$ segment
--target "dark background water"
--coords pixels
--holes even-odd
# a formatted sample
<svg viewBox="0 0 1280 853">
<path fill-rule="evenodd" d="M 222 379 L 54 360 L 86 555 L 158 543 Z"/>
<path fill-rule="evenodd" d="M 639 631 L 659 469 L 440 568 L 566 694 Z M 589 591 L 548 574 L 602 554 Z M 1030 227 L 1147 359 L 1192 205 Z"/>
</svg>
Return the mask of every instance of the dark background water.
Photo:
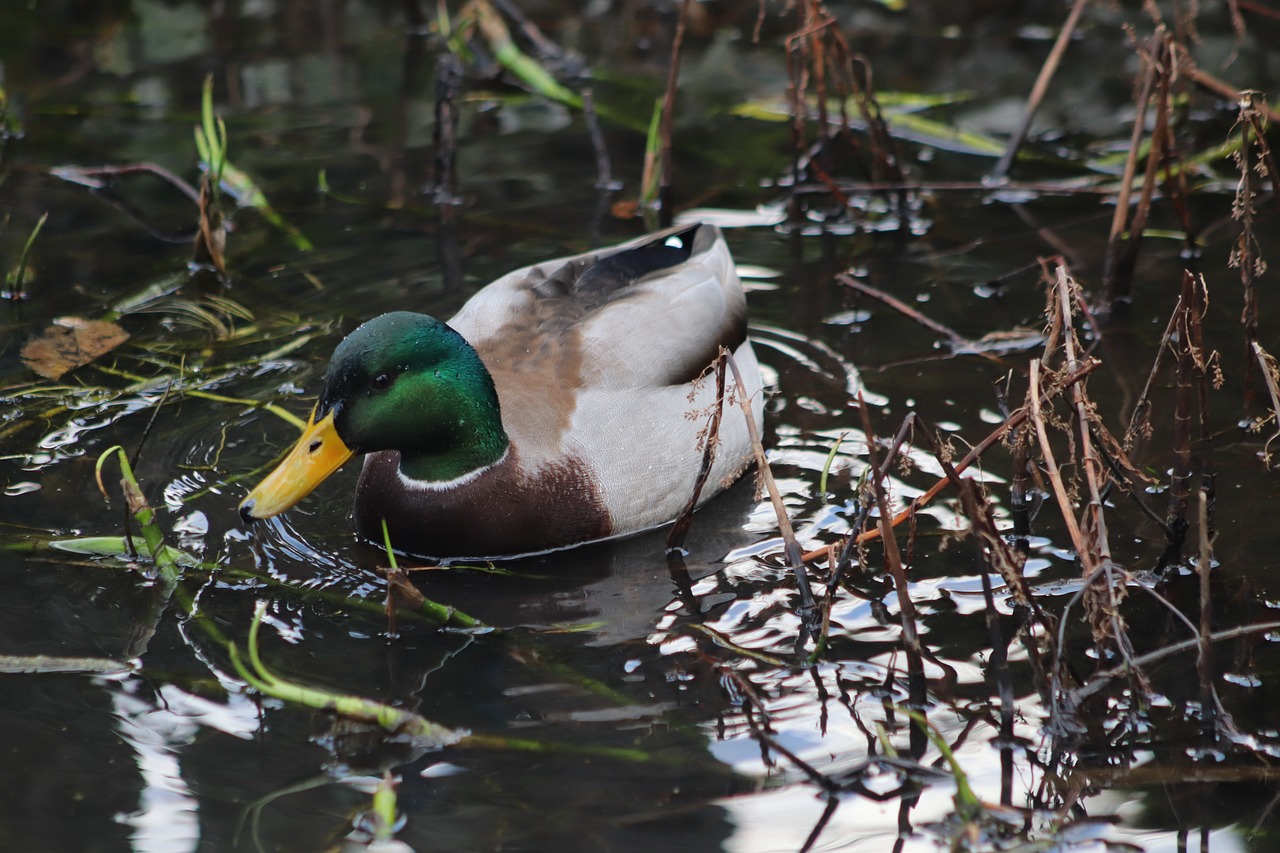
<svg viewBox="0 0 1280 853">
<path fill-rule="evenodd" d="M 460 107 L 457 228 L 443 228 L 429 192 L 438 41 L 393 2 L 133 2 L 8 4 L 0 10 L 0 77 L 13 127 L 0 141 L 0 266 L 9 272 L 39 217 L 49 214 L 31 259 L 29 298 L 7 307 L 0 333 L 0 535 L 0 654 L 139 659 L 129 674 L 0 674 L 0 848 L 31 850 L 326 849 L 344 837 L 383 768 L 400 775 L 401 840 L 423 850 L 799 850 L 828 804 L 801 772 L 775 754 L 767 765 L 736 690 L 697 644 L 696 620 L 759 652 L 789 655 L 797 628 L 794 592 L 779 564 L 775 516 L 744 482 L 698 515 L 686 562 L 695 585 L 678 596 L 658 534 L 535 560 L 510 575 L 435 572 L 418 578 L 425 594 L 509 631 L 503 636 L 445 632 L 411 621 L 389 642 L 384 617 L 321 601 L 306 590 L 381 601 L 383 555 L 353 540 L 346 517 L 355 472 L 346 470 L 283 520 L 251 531 L 233 507 L 295 430 L 261 408 L 164 391 L 174 376 L 229 398 L 273 400 L 305 416 L 331 347 L 363 318 L 403 307 L 447 316 L 485 282 L 516 266 L 642 233 L 643 223 L 610 215 L 609 203 L 636 197 L 644 146 L 643 128 L 664 81 L 676 8 L 655 3 L 521 4 L 521 8 L 593 73 L 595 99 L 623 120 L 603 124 L 619 191 L 602 193 L 581 115 L 470 70 Z M 1043 324 L 1038 258 L 1064 251 L 1085 287 L 1098 287 L 1112 202 L 1098 193 L 926 192 L 908 228 L 885 231 L 873 197 L 861 221 L 801 237 L 774 222 L 791 150 L 786 124 L 733 116 L 730 107 L 786 93 L 785 39 L 795 18 L 767 3 L 756 43 L 757 3 L 696 3 L 676 110 L 674 206 L 682 216 L 710 208 L 745 215 L 727 238 L 749 281 L 753 333 L 772 386 L 765 442 L 802 539 L 810 546 L 842 534 L 861 463 L 857 439 L 841 446 L 825 496 L 818 475 L 839 435 L 861 436 L 850 392 L 863 391 L 884 434 L 913 409 L 963 441 L 976 442 L 1000 420 L 992 382 L 1030 357 L 1015 351 L 1002 363 L 950 354 L 933 333 L 834 282 L 842 270 L 894 294 L 968 337 Z M 1266 849 L 1273 830 L 1269 762 L 1276 750 L 1273 637 L 1229 643 L 1218 657 L 1220 691 L 1240 735 L 1230 750 L 1196 753 L 1193 662 L 1182 657 L 1154 668 L 1150 731 L 1129 731 L 1122 697 L 1101 708 L 1096 725 L 1115 735 L 1085 741 L 1058 784 L 1042 769 L 1053 747 L 1025 660 L 1015 662 L 1019 715 L 1014 804 L 1032 805 L 1046 788 L 1085 786 L 1077 812 L 1117 822 L 1076 827 L 1082 850 L 1109 838 L 1163 851 L 1204 830 L 1217 850 Z M 892 597 L 872 579 L 878 563 L 839 602 L 827 661 L 811 668 L 736 661 L 769 710 L 775 739 L 834 779 L 857 777 L 887 798 L 843 793 L 816 843 L 821 850 L 934 849 L 928 826 L 953 811 L 949 780 L 924 780 L 918 798 L 893 796 L 892 774 L 862 767 L 877 750 L 876 727 L 905 731 L 884 699 L 903 699 Z M 123 510 L 99 499 L 92 468 L 107 446 L 135 447 L 147 435 L 137 472 L 172 541 L 221 569 L 184 581 L 204 615 L 241 642 L 257 598 L 269 602 L 263 654 L 277 673 L 309 684 L 382 699 L 448 726 L 557 743 L 640 749 L 650 761 L 506 749 L 423 751 L 248 692 L 223 655 L 145 570 L 23 548 L 48 538 L 118 533 Z M 880 90 L 964 95 L 932 118 L 1002 138 L 1010 131 L 1066 7 L 1033 3 L 830 5 L 853 49 L 867 57 Z M 1206 231 L 1201 264 L 1212 293 L 1205 325 L 1227 376 L 1213 409 L 1219 478 L 1216 628 L 1264 620 L 1274 605 L 1275 480 L 1258 457 L 1268 434 L 1243 431 L 1239 274 L 1228 268 L 1234 166 L 1222 159 L 1198 171 L 1194 215 Z M 911 578 L 926 642 L 948 673 L 930 670 L 938 725 L 984 799 L 999 800 L 1000 768 L 984 675 L 989 643 L 972 547 L 943 539 L 960 522 L 945 503 L 924 519 Z M 1024 181 L 1082 174 L 1082 160 L 1126 144 L 1137 65 L 1120 25 L 1141 15 L 1109 7 L 1091 9 L 1041 112 Z M 303 253 L 252 209 L 235 213 L 225 288 L 189 276 L 194 208 L 158 178 L 132 175 L 100 193 L 52 175 L 58 167 L 151 162 L 196 181 L 193 135 L 206 73 L 228 130 L 231 157 L 316 248 Z M 1148 371 L 1186 264 L 1177 239 L 1146 241 L 1130 314 L 1109 325 L 1090 390 L 1108 424 L 1122 430 Z M 101 364 L 151 381 L 81 367 L 56 385 L 36 381 L 19 360 L 20 346 L 57 316 L 98 316 L 151 287 L 167 291 L 119 319 L 133 338 Z M 1204 4 L 1198 62 L 1238 86 L 1272 87 L 1280 72 L 1276 21 L 1258 13 L 1238 40 L 1217 4 Z M 1028 568 L 1046 606 L 1061 609 L 1079 574 L 1048 506 Z M 931 140 L 903 147 L 912 177 L 979 183 L 994 163 Z M 1138 573 L 1154 569 L 1163 534 L 1121 505 L 1111 533 L 1117 560 Z M 1157 606 L 1135 594 L 1126 617 L 1150 648 L 1187 636 Z M 1206 147 L 1226 139 L 1233 119 L 1228 104 L 1199 100 L 1183 140 Z M 1160 476 L 1166 469 L 1170 378 L 1158 382 L 1156 434 L 1137 462 Z M 895 489 L 905 499 L 932 480 L 921 453 Z M 983 472 L 1002 502 L 1008 459 L 996 452 Z M 1175 569 L 1163 589 L 1192 603 L 1195 582 Z M 300 586 L 293 594 L 232 573 L 238 566 Z M 1275 244 L 1274 220 L 1262 218 L 1262 254 Z M 1155 226 L 1177 227 L 1165 208 Z"/>
</svg>

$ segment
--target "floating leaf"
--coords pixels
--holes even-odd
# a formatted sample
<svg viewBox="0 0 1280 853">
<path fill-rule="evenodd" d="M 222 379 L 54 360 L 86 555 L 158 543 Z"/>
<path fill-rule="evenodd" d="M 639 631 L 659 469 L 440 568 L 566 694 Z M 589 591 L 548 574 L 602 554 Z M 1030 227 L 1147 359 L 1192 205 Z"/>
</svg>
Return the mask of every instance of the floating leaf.
<svg viewBox="0 0 1280 853">
<path fill-rule="evenodd" d="M 876 94 L 877 103 L 881 106 L 895 136 L 933 146 L 941 149 L 980 156 L 997 157 L 1003 153 L 1006 144 L 995 138 L 917 115 L 919 111 L 966 100 L 968 96 L 964 93 L 925 95 L 886 92 Z M 791 106 L 781 99 L 761 99 L 737 105 L 731 110 L 732 114 L 757 120 L 779 122 L 791 120 Z M 827 103 L 830 116 L 840 116 L 839 101 L 833 99 Z M 859 116 L 850 115 L 851 127 L 860 128 L 864 123 Z M 808 109 L 816 113 L 817 99 L 809 98 Z"/>
<path fill-rule="evenodd" d="M 115 675 L 131 672 L 135 668 L 127 662 L 106 658 L 54 656 L 44 655 L 21 656 L 3 655 L 0 659 L 0 673 L 36 673 L 40 674 L 61 673 Z"/>
<path fill-rule="evenodd" d="M 117 536 L 106 536 L 102 537 L 84 537 L 66 540 L 55 540 L 48 543 L 50 547 L 64 552 L 91 557 L 133 558 L 137 556 L 123 537 Z M 181 567 L 197 567 L 201 562 L 195 557 L 176 548 L 164 545 L 163 558 Z"/>
<path fill-rule="evenodd" d="M 941 93 L 919 93 L 899 91 L 876 91 L 875 101 L 889 117 L 963 103 L 973 100 L 972 93 L 965 91 Z M 780 121 L 789 120 L 791 115 L 791 104 L 786 98 L 760 98 L 739 104 L 730 110 L 731 114 L 767 121 Z M 841 99 L 830 97 L 827 101 L 828 114 L 835 116 L 841 113 Z M 806 97 L 807 108 L 816 116 L 819 102 L 817 97 Z"/>
<path fill-rule="evenodd" d="M 581 97 L 557 81 L 554 76 L 535 60 L 522 52 L 515 44 L 504 21 L 487 0 L 477 0 L 467 7 L 475 17 L 479 29 L 493 51 L 494 56 L 503 67 L 530 89 L 546 98 L 577 109 L 582 107 Z"/>
<path fill-rule="evenodd" d="M 41 335 L 25 344 L 21 352 L 22 361 L 36 373 L 51 380 L 57 380 L 70 370 L 88 363 L 117 347 L 130 337 L 124 329 L 111 322 L 73 317 L 57 318 Z"/>
</svg>

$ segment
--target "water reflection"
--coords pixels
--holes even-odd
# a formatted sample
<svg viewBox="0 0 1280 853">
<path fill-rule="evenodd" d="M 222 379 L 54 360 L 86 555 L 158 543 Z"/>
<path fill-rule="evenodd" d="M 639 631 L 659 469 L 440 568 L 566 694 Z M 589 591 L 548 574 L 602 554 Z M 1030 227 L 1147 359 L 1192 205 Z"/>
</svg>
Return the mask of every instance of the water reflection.
<svg viewBox="0 0 1280 853">
<path fill-rule="evenodd" d="M 199 732 L 199 724 L 176 713 L 155 707 L 124 690 L 112 693 L 120 737 L 133 751 L 142 786 L 137 809 L 120 816 L 120 822 L 134 829 L 129 839 L 132 849 L 146 853 L 176 853 L 198 849 L 201 836 L 199 829 L 199 805 L 185 781 L 177 755 Z"/>
</svg>

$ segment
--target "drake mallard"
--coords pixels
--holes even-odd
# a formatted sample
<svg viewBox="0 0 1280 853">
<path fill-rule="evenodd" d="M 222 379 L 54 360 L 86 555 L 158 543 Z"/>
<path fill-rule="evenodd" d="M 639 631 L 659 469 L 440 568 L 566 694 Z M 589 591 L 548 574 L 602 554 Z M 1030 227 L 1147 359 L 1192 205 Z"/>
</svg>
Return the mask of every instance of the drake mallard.
<svg viewBox="0 0 1280 853">
<path fill-rule="evenodd" d="M 711 369 L 721 346 L 729 349 L 743 375 L 757 426 L 762 418 L 761 374 L 747 334 L 746 300 L 726 243 L 716 226 L 696 225 L 659 232 L 615 247 L 542 263 L 510 273 L 477 292 L 449 322 L 400 310 L 364 322 L 338 345 L 326 370 L 321 396 L 300 439 L 284 459 L 239 505 L 245 521 L 272 517 L 292 507 L 355 454 L 367 454 L 355 491 L 354 520 L 358 535 L 381 544 L 384 518 L 395 550 L 420 556 L 489 558 L 529 555 L 638 532 L 673 521 L 693 492 L 717 388 Z M 730 485 L 753 459 L 748 431 L 739 406 L 725 406 L 714 462 L 699 503 Z"/>
</svg>

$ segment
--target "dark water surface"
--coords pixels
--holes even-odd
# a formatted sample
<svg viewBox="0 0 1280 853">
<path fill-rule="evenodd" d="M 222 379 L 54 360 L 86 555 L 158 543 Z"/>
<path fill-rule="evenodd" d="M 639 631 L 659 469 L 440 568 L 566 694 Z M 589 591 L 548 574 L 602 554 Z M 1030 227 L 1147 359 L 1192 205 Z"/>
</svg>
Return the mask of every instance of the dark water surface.
<svg viewBox="0 0 1280 853">
<path fill-rule="evenodd" d="M 744 481 L 697 516 L 685 561 L 691 586 L 674 583 L 661 533 L 523 562 L 504 575 L 456 570 L 417 575 L 422 592 L 506 632 L 448 632 L 405 618 L 390 641 L 385 617 L 341 602 L 383 600 L 385 555 L 353 539 L 347 518 L 354 464 L 281 519 L 246 528 L 234 507 L 297 430 L 247 400 L 270 400 L 305 418 L 331 348 L 363 318 L 401 308 L 447 316 L 487 281 L 514 267 L 640 234 L 645 226 L 610 214 L 611 202 L 636 198 L 649 111 L 664 82 L 674 9 L 644 3 L 525 9 L 595 74 L 595 99 L 619 117 L 603 126 L 620 192 L 602 195 L 582 115 L 471 72 L 460 105 L 457 227 L 443 228 L 430 194 L 438 40 L 407 25 L 400 3 L 43 2 L 0 7 L 0 77 L 13 127 L 0 138 L 0 272 L 10 272 L 41 215 L 26 299 L 7 306 L 0 330 L 0 655 L 74 658 L 69 672 L 0 673 L 0 850 L 336 850 L 385 769 L 399 777 L 400 840 L 416 850 L 798 850 L 820 825 L 813 850 L 930 850 L 946 845 L 956 788 L 936 750 L 920 759 L 941 772 L 902 783 L 879 738 L 907 744 L 901 631 L 878 553 L 835 602 L 830 648 L 816 667 L 795 658 L 796 602 L 772 508 Z M 1064 251 L 1086 289 L 1098 288 L 1112 202 L 1098 193 L 925 192 L 901 229 L 887 229 L 873 196 L 861 221 L 797 230 L 778 225 L 790 155 L 787 125 L 730 115 L 733 105 L 785 95 L 788 17 L 768 3 L 760 43 L 751 43 L 757 4 L 696 3 L 677 110 L 675 203 L 682 217 L 718 216 L 748 283 L 753 331 L 770 386 L 765 443 L 802 544 L 813 548 L 848 531 L 866 446 L 853 396 L 862 392 L 886 435 L 913 409 L 964 444 L 978 441 L 1003 419 L 992 383 L 1037 353 L 1016 348 L 989 358 L 953 354 L 935 333 L 835 282 L 840 271 L 887 291 L 969 338 L 1020 328 L 1035 343 L 1045 302 L 1037 259 Z M 1277 632 L 1221 644 L 1215 678 L 1235 739 L 1201 748 L 1194 657 L 1169 658 L 1149 670 L 1154 700 L 1136 717 L 1124 692 L 1093 707 L 1080 738 L 1052 738 L 1026 656 L 1011 661 L 1018 712 L 1012 740 L 1000 742 L 981 574 L 954 503 L 940 501 L 921 517 L 910 578 L 929 660 L 930 717 L 984 801 L 999 803 L 1003 776 L 1013 806 L 1046 808 L 1009 819 L 1064 849 L 1099 850 L 1123 841 L 1145 849 L 1274 850 Z M 1277 482 L 1260 459 L 1268 434 L 1243 430 L 1239 273 L 1228 267 L 1235 166 L 1219 159 L 1200 169 L 1195 207 L 1211 301 L 1204 320 L 1227 380 L 1212 402 L 1218 489 L 1214 628 L 1267 621 L 1276 606 Z M 1004 139 L 1067 7 L 1037 2 L 962 11 L 913 2 L 904 14 L 870 3 L 832 4 L 855 50 L 865 53 L 880 89 L 967 95 L 935 118 Z M 99 497 L 93 466 L 108 446 L 134 448 L 146 437 L 136 472 L 172 543 L 214 568 L 186 574 L 182 589 L 224 636 L 243 645 L 256 600 L 267 601 L 262 657 L 282 677 L 407 708 L 445 726 L 554 744 L 636 750 L 645 759 L 505 747 L 429 750 L 250 691 L 210 636 L 147 567 L 32 548 L 51 539 L 119 534 L 124 509 Z M 126 176 L 99 190 L 55 176 L 57 168 L 150 163 L 197 181 L 193 135 L 206 73 L 227 126 L 231 157 L 316 248 L 304 253 L 253 209 L 235 213 L 226 287 L 189 272 L 195 208 L 177 189 L 151 175 Z M 1128 137 L 1135 62 L 1111 7 L 1089 13 L 1036 128 L 1039 156 L 1019 177 L 1045 180 L 1080 173 L 1079 162 Z M 1130 313 L 1109 325 L 1090 392 L 1107 424 L 1121 432 L 1149 371 L 1185 265 L 1176 238 L 1145 242 Z M 117 309 L 130 341 L 56 383 L 36 379 L 19 361 L 21 345 L 59 316 L 98 317 Z M 1217 6 L 1202 19 L 1200 63 L 1236 85 L 1268 89 L 1280 76 L 1276 23 L 1259 15 L 1239 42 Z M 1061 612 L 1080 579 L 1056 511 L 1048 503 L 1037 518 L 1027 571 L 1045 608 Z M 1164 535 L 1116 494 L 1115 559 L 1151 584 Z M 917 180 L 979 182 L 995 162 L 932 140 L 903 146 Z M 1141 652 L 1187 638 L 1187 631 L 1149 598 L 1133 594 L 1125 613 Z M 1159 480 L 1167 469 L 1171 377 L 1158 379 L 1155 450 L 1134 460 Z M 915 451 L 893 488 L 900 502 L 928 487 L 940 469 L 927 452 Z M 1165 571 L 1159 588 L 1197 621 L 1191 562 Z M 1233 116 L 1224 102 L 1188 119 L 1205 146 L 1227 139 Z M 1008 454 L 995 450 L 978 473 L 1007 506 Z M 1090 667 L 1078 608 L 1068 615 L 1068 648 Z M 832 796 L 770 742 L 842 788 Z M 1263 344 L 1276 350 L 1275 315 L 1264 294 Z M 85 659 L 127 661 L 126 671 L 85 673 Z M 732 641 L 742 654 L 712 657 L 709 632 Z M 824 495 L 818 483 L 830 450 L 843 436 Z M 1263 256 L 1277 243 L 1265 214 L 1258 228 Z M 1039 835 L 1061 806 L 1075 824 Z M 1166 207 L 1155 227 L 1179 227 Z"/>
</svg>

